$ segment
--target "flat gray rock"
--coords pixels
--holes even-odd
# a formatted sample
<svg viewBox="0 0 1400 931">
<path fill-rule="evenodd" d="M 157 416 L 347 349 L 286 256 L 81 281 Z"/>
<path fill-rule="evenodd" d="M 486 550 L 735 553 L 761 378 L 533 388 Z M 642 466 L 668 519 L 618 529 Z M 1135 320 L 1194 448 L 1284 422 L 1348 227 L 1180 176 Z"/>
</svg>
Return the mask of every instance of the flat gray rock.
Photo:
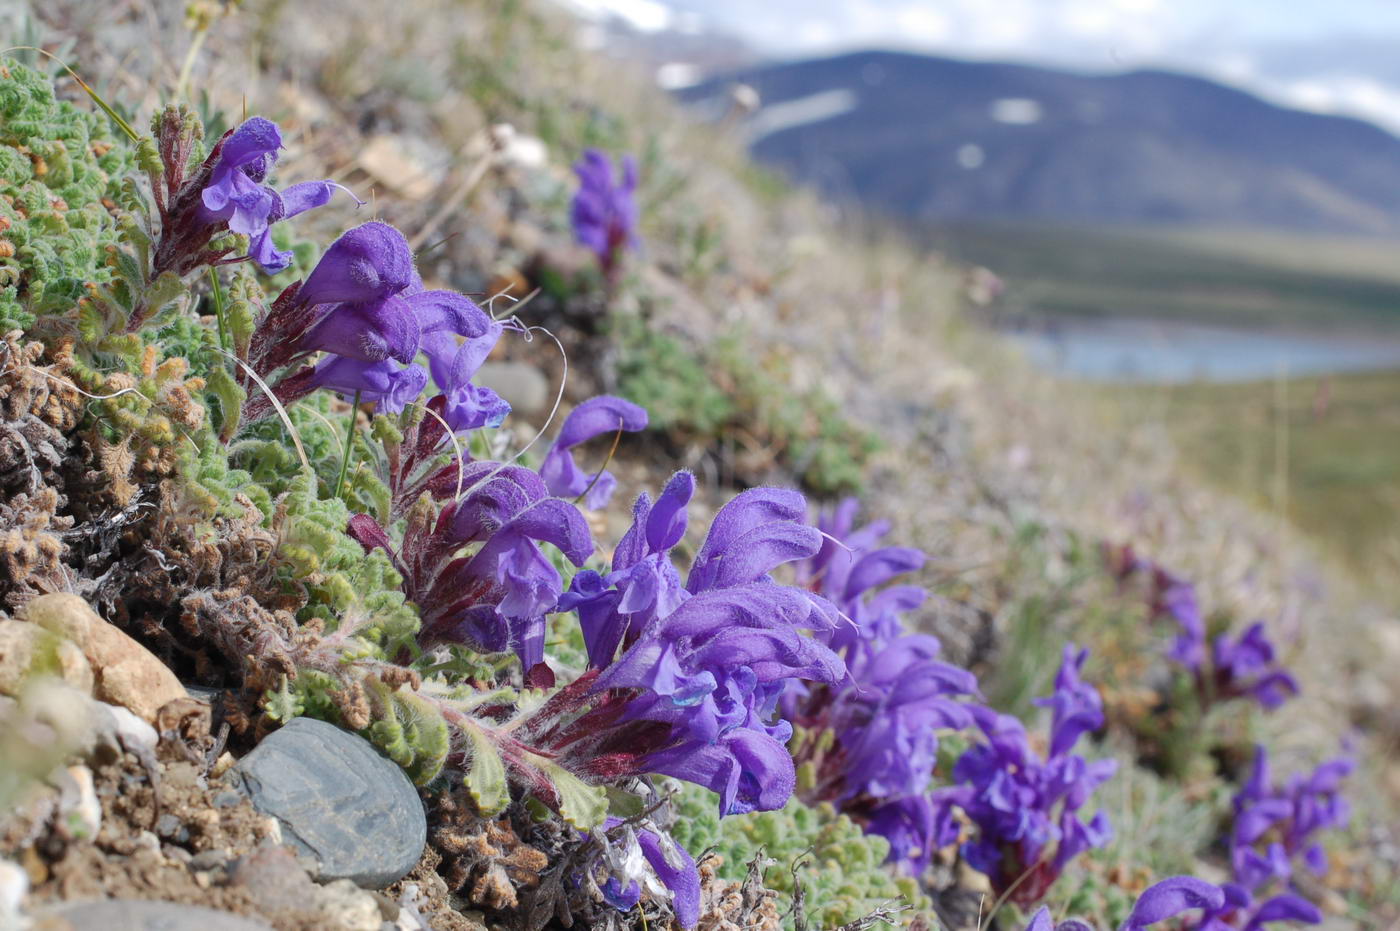
<svg viewBox="0 0 1400 931">
<path fill-rule="evenodd" d="M 418 794 L 403 770 L 359 736 L 315 719 L 297 718 L 266 738 L 236 766 L 243 786 L 256 808 L 280 820 L 284 841 L 317 859 L 320 881 L 349 879 L 366 888 L 383 888 L 409 872 L 417 864 L 426 843 L 426 819 Z"/>
<path fill-rule="evenodd" d="M 518 414 L 529 416 L 546 412 L 554 397 L 549 380 L 539 369 L 521 362 L 507 361 L 503 362 L 486 362 L 479 369 L 474 379 L 479 384 L 495 390 Z"/>
<path fill-rule="evenodd" d="M 46 913 L 45 917 L 51 916 L 63 919 L 75 931 L 190 931 L 272 931 L 272 926 L 261 921 L 203 907 L 160 901 L 126 900 L 107 900 L 66 905 Z M 43 927 L 64 927 L 47 924 Z"/>
</svg>

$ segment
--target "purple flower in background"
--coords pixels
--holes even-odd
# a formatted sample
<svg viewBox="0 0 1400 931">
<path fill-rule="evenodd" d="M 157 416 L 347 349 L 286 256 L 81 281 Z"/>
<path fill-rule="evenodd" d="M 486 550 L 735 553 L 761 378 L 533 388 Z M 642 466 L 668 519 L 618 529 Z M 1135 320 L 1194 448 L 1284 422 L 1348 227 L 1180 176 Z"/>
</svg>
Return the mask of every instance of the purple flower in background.
<svg viewBox="0 0 1400 931">
<path fill-rule="evenodd" d="M 280 131 L 276 124 L 262 117 L 251 117 L 221 140 L 219 156 L 201 193 L 200 221 L 205 224 L 227 223 L 229 230 L 247 236 L 250 241 L 249 256 L 271 275 L 290 266 L 291 252 L 277 250 L 272 242 L 270 225 L 329 202 L 336 188 L 345 190 L 342 186 L 329 181 L 304 182 L 279 192 L 263 183 L 278 157 L 282 142 Z"/>
<path fill-rule="evenodd" d="M 1087 648 L 1077 651 L 1071 643 L 1063 648 L 1062 663 L 1056 677 L 1054 693 L 1049 697 L 1035 700 L 1035 704 L 1053 709 L 1050 753 L 1052 757 L 1063 755 L 1073 747 L 1083 733 L 1093 731 L 1103 726 L 1104 720 L 1102 700 L 1096 688 L 1080 679 L 1079 674 L 1088 655 Z"/>
<path fill-rule="evenodd" d="M 1285 882 L 1291 879 L 1294 860 L 1298 858 L 1315 874 L 1325 873 L 1327 861 L 1324 849 L 1316 839 L 1318 832 L 1345 826 L 1350 816 L 1350 807 L 1340 791 L 1342 782 L 1355 766 L 1349 757 L 1341 757 L 1322 763 L 1309 775 L 1296 774 L 1283 786 L 1271 785 L 1267 751 L 1259 744 L 1250 778 L 1233 800 L 1235 819 L 1231 840 L 1231 858 L 1237 881 L 1252 891 L 1275 879 Z"/>
<path fill-rule="evenodd" d="M 1222 698 L 1249 696 L 1255 698 L 1266 709 L 1273 710 L 1300 691 L 1297 682 L 1288 672 L 1275 664 L 1275 648 L 1268 638 L 1262 621 L 1256 621 L 1233 643 L 1227 634 L 1221 634 L 1214 642 L 1213 658 L 1216 694 Z"/>
<path fill-rule="evenodd" d="M 1108 820 L 1102 810 L 1086 823 L 1076 814 L 1097 788 L 1117 770 L 1115 760 L 1089 761 L 1069 753 L 1079 736 L 1103 723 L 1096 694 L 1091 700 L 1087 693 L 1091 688 L 1078 678 L 1085 654 L 1067 645 L 1052 697 L 1041 702 L 1053 708 L 1051 753 L 1043 760 L 1033 751 L 1020 720 L 977 706 L 969 710 L 987 741 L 966 750 L 954 767 L 955 785 L 932 793 L 939 803 L 960 808 L 977 827 L 978 836 L 964 844 L 963 855 L 970 864 L 988 876 L 995 891 L 1026 907 L 1039 901 L 1070 860 L 1086 850 L 1103 845 L 1112 836 Z"/>
<path fill-rule="evenodd" d="M 1321 875 L 1327 867 L 1325 851 L 1315 836 L 1321 831 L 1346 825 L 1350 809 L 1340 794 L 1340 786 L 1355 764 L 1346 756 L 1322 763 L 1309 775 L 1294 775 L 1283 787 L 1272 784 L 1266 750 L 1258 745 L 1250 777 L 1233 800 L 1235 816 L 1230 839 L 1230 857 L 1235 882 L 1224 884 L 1225 902 L 1207 912 L 1199 927 L 1202 931 L 1255 930 L 1272 921 L 1321 922 L 1321 912 L 1309 901 L 1298 893 L 1293 880 L 1297 859 L 1314 874 Z"/>
<path fill-rule="evenodd" d="M 635 248 L 638 243 L 636 232 L 638 216 L 634 195 L 637 184 L 637 170 L 635 160 L 629 155 L 622 156 L 620 176 L 614 181 L 613 165 L 607 155 L 598 149 L 590 148 L 585 151 L 581 160 L 573 166 L 581 185 L 571 205 L 571 219 L 576 239 L 597 255 L 606 276 L 611 279 L 615 276 L 623 250 Z"/>
<path fill-rule="evenodd" d="M 1150 578 L 1149 609 L 1153 618 L 1170 619 L 1178 625 L 1179 632 L 1167 656 L 1188 670 L 1195 678 L 1197 690 L 1203 704 L 1243 697 L 1254 698 L 1267 710 L 1274 710 L 1299 691 L 1298 683 L 1289 672 L 1277 664 L 1275 648 L 1268 638 L 1263 622 L 1257 621 L 1235 640 L 1226 633 L 1217 634 L 1209 651 L 1206 626 L 1199 604 L 1195 586 L 1162 567 L 1136 555 L 1129 545 L 1105 548 L 1105 560 L 1111 572 L 1122 582 L 1137 572 L 1146 572 Z"/>
<path fill-rule="evenodd" d="M 889 531 L 888 521 L 875 521 L 856 530 L 853 523 L 859 501 L 849 497 L 834 509 L 819 516 L 816 527 L 825 535 L 819 554 L 799 565 L 799 580 L 830 600 L 852 623 L 838 628 L 829 644 L 850 659 L 866 657 L 905 632 L 901 614 L 919 607 L 928 595 L 923 588 L 905 585 L 886 588 L 876 594 L 872 591 L 901 575 L 921 569 L 926 555 L 914 548 L 876 546 Z"/>
<path fill-rule="evenodd" d="M 818 553 L 798 564 L 798 580 L 831 602 L 840 620 L 830 631 L 817 634 L 845 658 L 851 679 L 833 686 L 791 684 L 781 697 L 785 715 L 811 733 L 833 731 L 836 741 L 803 740 L 797 751 L 799 760 L 814 774 L 814 785 L 803 793 L 807 801 L 831 801 L 864 823 L 865 829 L 890 841 L 889 860 L 916 874 L 925 870 L 935 850 L 957 838 L 949 807 L 934 804 L 928 793 L 937 759 L 939 731 L 969 728 L 974 720 L 968 699 L 977 696 L 977 682 L 969 672 L 941 661 L 938 638 L 925 634 L 905 634 L 902 613 L 920 606 L 927 594 L 922 588 L 887 583 L 924 565 L 925 555 L 916 549 L 878 546 L 890 527 L 884 520 L 856 528 L 857 500 L 851 497 L 817 518 L 822 540 Z"/>
<path fill-rule="evenodd" d="M 647 412 L 637 405 L 620 398 L 605 395 L 592 398 L 578 405 L 565 420 L 556 439 L 544 459 L 539 471 L 551 493 L 560 497 L 575 498 L 587 492 L 586 507 L 596 510 L 606 506 L 616 486 L 616 478 L 605 469 L 592 476 L 580 470 L 571 453 L 571 449 L 598 436 L 616 431 L 636 432 L 646 428 L 648 421 Z"/>
<path fill-rule="evenodd" d="M 1121 925 L 1119 931 L 1138 931 L 1151 925 L 1174 917 L 1187 910 L 1200 909 L 1207 915 L 1223 906 L 1226 900 L 1226 893 L 1221 887 L 1189 876 L 1178 876 L 1163 880 L 1146 889 L 1139 897 L 1126 921 Z M 1092 926 L 1081 920 L 1072 918 L 1056 923 L 1052 921 L 1048 907 L 1041 907 L 1033 915 L 1025 931 L 1093 931 Z"/>
<path fill-rule="evenodd" d="M 1153 569 L 1156 594 L 1153 605 L 1155 615 L 1172 618 L 1182 628 L 1168 656 L 1191 670 L 1198 670 L 1205 657 L 1206 634 L 1204 620 L 1200 610 L 1195 586 L 1163 569 Z"/>
</svg>

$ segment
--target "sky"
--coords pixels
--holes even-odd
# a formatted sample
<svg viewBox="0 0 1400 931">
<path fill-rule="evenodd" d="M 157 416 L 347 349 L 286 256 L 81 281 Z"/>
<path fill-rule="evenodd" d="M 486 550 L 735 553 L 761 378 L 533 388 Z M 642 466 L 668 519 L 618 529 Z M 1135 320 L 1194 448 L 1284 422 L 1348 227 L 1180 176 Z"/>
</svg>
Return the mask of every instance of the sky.
<svg viewBox="0 0 1400 931">
<path fill-rule="evenodd" d="M 1116 71 L 1139 67 L 1164 67 L 1219 79 L 1283 104 L 1371 119 L 1400 135 L 1400 0 L 583 0 L 628 18 L 637 28 L 702 28 L 733 33 L 772 57 L 803 57 L 861 48 L 884 47 L 964 57 L 1051 64 L 1087 72 Z"/>
</svg>

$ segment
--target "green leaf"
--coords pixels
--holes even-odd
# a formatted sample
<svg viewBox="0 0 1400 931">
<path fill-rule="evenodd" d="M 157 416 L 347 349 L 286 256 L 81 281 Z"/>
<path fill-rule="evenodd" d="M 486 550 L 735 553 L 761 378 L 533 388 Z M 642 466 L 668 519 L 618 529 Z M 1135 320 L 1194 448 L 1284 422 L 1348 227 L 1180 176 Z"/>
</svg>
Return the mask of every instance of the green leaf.
<svg viewBox="0 0 1400 931">
<path fill-rule="evenodd" d="M 591 830 L 604 822 L 608 812 L 608 797 L 605 787 L 589 785 L 562 767 L 550 760 L 527 752 L 524 757 L 533 765 L 537 766 L 549 779 L 554 786 L 558 796 L 560 813 L 566 822 L 577 829 L 584 831 Z"/>
<path fill-rule="evenodd" d="M 264 708 L 268 716 L 284 724 L 304 712 L 304 706 L 301 695 L 291 687 L 288 677 L 283 676 L 279 689 L 275 691 L 270 690 L 265 694 L 264 703 Z"/>
<path fill-rule="evenodd" d="M 462 727 L 473 745 L 469 771 L 465 780 L 465 784 L 479 810 L 486 816 L 492 816 L 504 810 L 509 803 L 510 799 L 505 766 L 495 746 L 481 730 L 468 724 Z"/>
</svg>

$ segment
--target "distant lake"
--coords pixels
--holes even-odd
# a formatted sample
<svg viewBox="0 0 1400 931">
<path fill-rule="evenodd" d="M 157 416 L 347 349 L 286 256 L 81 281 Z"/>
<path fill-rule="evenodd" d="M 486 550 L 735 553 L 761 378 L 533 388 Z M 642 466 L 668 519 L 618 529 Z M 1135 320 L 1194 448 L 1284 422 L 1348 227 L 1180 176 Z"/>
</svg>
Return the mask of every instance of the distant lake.
<svg viewBox="0 0 1400 931">
<path fill-rule="evenodd" d="M 1095 381 L 1151 383 L 1185 383 L 1194 381 L 1241 382 L 1272 378 L 1281 371 L 1288 376 L 1315 375 L 1400 369 L 1400 337 L 1374 337 L 1264 328 L 1251 330 L 1176 321 L 1119 318 L 1088 321 L 1062 318 L 1002 332 L 1040 367 L 1062 376 Z"/>
</svg>

